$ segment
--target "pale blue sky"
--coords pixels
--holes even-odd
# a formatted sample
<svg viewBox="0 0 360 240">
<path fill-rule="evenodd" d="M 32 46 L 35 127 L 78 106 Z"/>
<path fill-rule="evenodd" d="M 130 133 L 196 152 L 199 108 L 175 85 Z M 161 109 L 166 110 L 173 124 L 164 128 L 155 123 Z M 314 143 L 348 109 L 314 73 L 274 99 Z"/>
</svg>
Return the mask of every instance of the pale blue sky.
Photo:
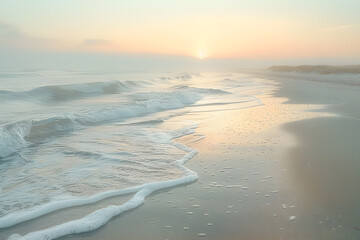
<svg viewBox="0 0 360 240">
<path fill-rule="evenodd" d="M 81 0 L 0 0 L 0 17 L 2 21 L 7 21 L 11 23 L 31 29 L 39 29 L 44 25 L 48 24 L 47 20 L 58 26 L 64 26 L 75 21 L 90 22 L 98 21 L 104 23 L 109 21 L 121 24 L 126 24 L 120 21 L 137 21 L 173 18 L 179 18 L 199 15 L 216 14 L 241 14 L 259 16 L 276 17 L 314 21 L 314 24 L 319 24 L 324 26 L 334 24 L 348 24 L 360 21 L 360 1 L 356 0 L 262 0 L 155 0 Z"/>
</svg>

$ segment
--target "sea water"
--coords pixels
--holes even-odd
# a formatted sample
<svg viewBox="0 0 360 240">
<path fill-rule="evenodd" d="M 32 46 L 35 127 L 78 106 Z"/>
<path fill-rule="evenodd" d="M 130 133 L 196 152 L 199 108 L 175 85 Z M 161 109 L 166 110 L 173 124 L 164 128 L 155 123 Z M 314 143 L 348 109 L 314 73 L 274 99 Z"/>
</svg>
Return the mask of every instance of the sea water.
<svg viewBox="0 0 360 240">
<path fill-rule="evenodd" d="M 262 90 L 262 85 L 247 75 L 230 73 L 130 73 L 26 69 L 28 70 L 0 70 L 0 230 L 25 222 L 58 210 L 97 202 L 110 197 L 133 193 L 133 198 L 121 205 L 111 205 L 93 212 L 82 218 L 73 220 L 21 236 L 15 233 L 8 239 L 55 239 L 65 235 L 92 231 L 104 225 L 113 217 L 142 204 L 147 196 L 154 191 L 196 181 L 198 175 L 183 165 L 197 154 L 197 150 L 176 141 L 180 137 L 187 135 L 194 135 L 194 141 L 207 137 L 196 132 L 198 124 L 190 115 L 201 112 L 220 111 L 258 106 L 262 104 L 256 96 Z M 184 120 L 177 120 L 180 115 Z"/>
</svg>

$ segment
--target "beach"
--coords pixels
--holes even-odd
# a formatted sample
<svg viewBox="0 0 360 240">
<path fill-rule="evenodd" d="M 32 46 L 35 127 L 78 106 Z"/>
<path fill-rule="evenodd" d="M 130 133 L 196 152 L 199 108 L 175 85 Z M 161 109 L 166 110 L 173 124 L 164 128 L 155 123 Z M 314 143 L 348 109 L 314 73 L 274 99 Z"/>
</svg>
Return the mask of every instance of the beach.
<svg viewBox="0 0 360 240">
<path fill-rule="evenodd" d="M 199 173 L 199 180 L 195 183 L 149 197 L 145 205 L 124 217 L 119 217 L 94 235 L 85 235 L 75 239 L 116 239 L 112 236 L 128 236 L 124 239 L 197 239 L 203 235 L 209 239 L 357 239 L 360 235 L 356 229 L 360 221 L 358 203 L 360 199 L 359 190 L 356 185 L 359 180 L 359 115 L 349 115 L 346 111 L 352 104 L 356 104 L 358 89 L 346 86 L 287 79 L 273 79 L 276 90 L 260 96 L 264 104 L 260 107 L 215 113 L 199 117 L 200 126 L 198 131 L 205 134 L 207 138 L 190 145 L 199 150 L 198 155 L 188 163 L 189 167 Z M 132 228 L 141 222 L 141 230 Z M 290 89 L 301 89 L 294 94 Z M 183 138 L 183 143 L 190 140 Z M 333 99 L 343 99 L 337 102 Z"/>
<path fill-rule="evenodd" d="M 185 239 L 238 240 L 360 240 L 360 234 L 360 137 L 360 1 L 353 0 L 311 1 L 271 1 L 267 0 L 245 1 L 224 0 L 141 1 L 48 1 L 28 0 L 24 1 L 2 1 L 0 9 L 0 240 L 181 240 Z"/>
<path fill-rule="evenodd" d="M 197 150 L 197 154 L 184 165 L 198 174 L 198 181 L 170 188 L 165 188 L 148 196 L 143 204 L 136 208 L 118 215 L 97 230 L 86 233 L 70 235 L 59 239 L 102 239 L 106 240 L 125 239 L 255 239 L 358 239 L 360 232 L 356 229 L 360 224 L 360 213 L 357 205 L 360 199 L 360 191 L 356 184 L 360 181 L 360 150 L 358 146 L 360 129 L 359 125 L 360 111 L 356 105 L 360 100 L 358 94 L 359 86 L 310 81 L 269 75 L 251 73 L 246 76 L 266 86 L 249 91 L 260 100 L 262 104 L 254 107 L 247 107 L 224 110 L 196 111 L 174 117 L 171 122 L 163 122 L 161 128 L 174 129 L 174 123 L 191 121 L 197 123 L 196 134 L 184 135 L 171 140 Z M 0 236 L 5 239 L 14 232 L 22 235 L 83 216 L 92 211 L 111 205 L 119 205 L 129 200 L 131 194 L 107 199 L 93 204 L 61 210 L 12 227 L 0 230 Z"/>
<path fill-rule="evenodd" d="M 211 239 L 358 239 L 360 232 L 355 228 L 359 226 L 360 218 L 358 203 L 360 199 L 359 190 L 356 185 L 359 180 L 359 161 L 360 151 L 358 147 L 359 137 L 359 115 L 353 111 L 349 114 L 345 111 L 356 104 L 358 89 L 346 86 L 287 79 L 272 79 L 274 85 L 260 97 L 264 105 L 259 107 L 194 116 L 200 123 L 197 131 L 204 134 L 207 138 L 189 145 L 200 151 L 186 166 L 199 173 L 199 180 L 192 184 L 167 191 L 151 196 L 142 207 L 114 220 L 97 232 L 65 239 L 114 239 L 123 235 L 125 239 L 198 239 L 202 237 Z M 179 139 L 184 143 L 191 142 L 191 139 Z M 301 89 L 295 95 L 290 89 Z M 333 101 L 340 98 L 344 101 Z M 140 223 L 141 229 L 136 228 Z"/>
</svg>

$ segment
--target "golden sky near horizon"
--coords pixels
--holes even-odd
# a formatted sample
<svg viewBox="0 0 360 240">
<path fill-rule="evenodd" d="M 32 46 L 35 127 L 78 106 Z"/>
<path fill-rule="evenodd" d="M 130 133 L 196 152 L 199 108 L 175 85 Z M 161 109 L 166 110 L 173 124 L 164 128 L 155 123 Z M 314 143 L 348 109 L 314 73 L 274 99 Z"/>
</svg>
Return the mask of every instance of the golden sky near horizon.
<svg viewBox="0 0 360 240">
<path fill-rule="evenodd" d="M 304 0 L 251 0 L 192 0 L 177 1 L 143 0 L 124 1 L 108 0 L 102 1 L 88 0 L 64 1 L 29 0 L 25 2 L 18 0 L 8 1 L 0 0 L 0 45 L 6 45 L 19 49 L 24 48 L 63 51 L 73 51 L 147 54 L 147 53 L 189 56 L 200 58 L 293 58 L 316 57 L 360 57 L 360 1 L 320 0 L 316 1 Z"/>
</svg>

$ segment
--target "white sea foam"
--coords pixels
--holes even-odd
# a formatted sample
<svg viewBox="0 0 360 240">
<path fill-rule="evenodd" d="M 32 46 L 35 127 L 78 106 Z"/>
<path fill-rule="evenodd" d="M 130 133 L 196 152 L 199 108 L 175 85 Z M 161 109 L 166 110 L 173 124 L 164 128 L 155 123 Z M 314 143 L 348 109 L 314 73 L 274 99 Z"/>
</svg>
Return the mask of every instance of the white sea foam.
<svg viewBox="0 0 360 240">
<path fill-rule="evenodd" d="M 29 135 L 31 127 L 31 121 L 21 121 L 21 122 L 14 124 L 10 124 L 4 127 L 0 126 L 0 158 L 3 157 L 9 156 L 28 144 L 26 140 L 24 138 Z"/>
<path fill-rule="evenodd" d="M 81 115 L 75 116 L 75 121 L 84 124 L 95 124 L 101 122 L 118 120 L 126 118 L 142 116 L 151 113 L 168 110 L 181 108 L 185 107 L 194 103 L 202 98 L 201 94 L 200 94 L 195 91 L 183 90 L 185 91 L 177 91 L 169 93 L 161 93 L 151 94 L 154 96 L 145 96 L 149 98 L 149 99 L 145 101 L 134 104 L 130 106 L 117 106 L 104 108 Z"/>
<path fill-rule="evenodd" d="M 120 121 L 125 119 L 138 117 L 153 113 L 169 110 L 183 108 L 195 103 L 202 98 L 201 94 L 194 90 L 181 90 L 168 93 L 152 93 L 151 96 L 147 96 L 148 100 L 139 102 L 131 105 L 120 105 L 109 107 L 103 107 L 99 109 L 80 114 L 70 114 L 38 120 L 21 121 L 10 125 L 0 126 L 0 158 L 8 156 L 16 152 L 20 149 L 28 144 L 24 137 L 29 137 L 30 142 L 32 138 L 45 138 L 53 136 L 56 133 L 70 131 L 81 128 L 81 127 L 115 121 Z"/>
<path fill-rule="evenodd" d="M 136 193 L 129 201 L 119 206 L 111 205 L 105 208 L 96 211 L 80 219 L 68 222 L 52 227 L 43 230 L 32 232 L 23 236 L 16 234 L 11 235 L 8 240 L 22 239 L 30 240 L 55 239 L 70 234 L 87 232 L 95 230 L 108 222 L 112 218 L 124 212 L 132 209 L 144 203 L 146 197 L 153 192 L 158 190 L 172 187 L 196 181 L 198 177 L 196 173 L 185 167 L 184 164 L 197 154 L 197 150 L 188 147 L 180 143 L 170 142 L 175 146 L 188 153 L 183 157 L 176 161 L 176 165 L 184 170 L 185 176 L 177 179 L 148 183 L 138 186 L 115 191 L 110 191 L 102 193 L 85 198 L 73 198 L 65 200 L 52 202 L 32 209 L 27 211 L 12 213 L 0 218 L 0 228 L 6 228 L 47 214 L 58 210 L 70 207 L 83 205 L 97 202 L 110 197 L 133 193 Z M 169 139 L 169 140 L 191 134 L 195 132 L 196 125 L 188 128 L 183 128 L 174 132 L 174 135 L 162 140 Z"/>
<path fill-rule="evenodd" d="M 187 176 L 174 180 L 146 184 L 139 187 L 140 191 L 139 191 L 128 201 L 122 205 L 119 206 L 111 205 L 105 208 L 96 211 L 82 218 L 77 220 L 71 221 L 52 227 L 43 230 L 32 232 L 23 236 L 15 234 L 8 238 L 12 240 L 18 239 L 19 240 L 47 240 L 54 239 L 71 234 L 89 232 L 97 229 L 105 224 L 112 218 L 124 212 L 135 208 L 143 203 L 144 203 L 146 197 L 153 192 L 162 189 L 173 187 L 178 185 L 192 182 L 197 179 L 197 175 L 187 175 Z"/>
</svg>

